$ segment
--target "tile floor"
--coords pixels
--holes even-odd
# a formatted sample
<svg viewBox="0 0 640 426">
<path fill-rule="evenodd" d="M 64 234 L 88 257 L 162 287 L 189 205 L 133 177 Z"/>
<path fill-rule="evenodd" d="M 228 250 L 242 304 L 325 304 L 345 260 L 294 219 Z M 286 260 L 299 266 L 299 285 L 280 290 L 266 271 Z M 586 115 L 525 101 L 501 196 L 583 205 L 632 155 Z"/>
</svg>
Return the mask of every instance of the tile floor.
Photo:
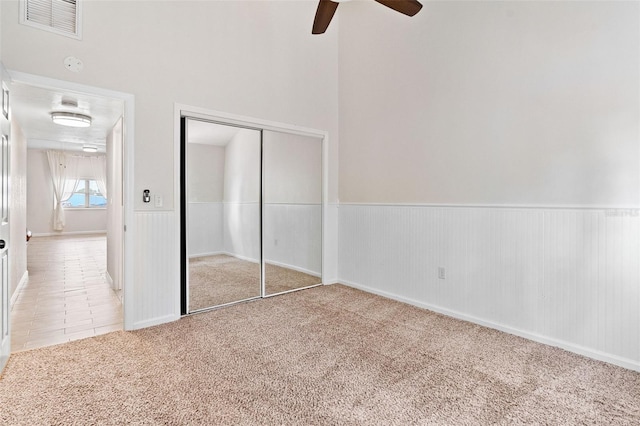
<svg viewBox="0 0 640 426">
<path fill-rule="evenodd" d="M 106 235 L 94 235 L 43 237 L 35 237 L 30 240 L 27 246 L 29 279 L 20 292 L 11 312 L 11 344 L 13 352 L 67 342 L 123 329 L 122 305 L 118 296 L 111 288 L 105 278 L 106 268 Z"/>
</svg>

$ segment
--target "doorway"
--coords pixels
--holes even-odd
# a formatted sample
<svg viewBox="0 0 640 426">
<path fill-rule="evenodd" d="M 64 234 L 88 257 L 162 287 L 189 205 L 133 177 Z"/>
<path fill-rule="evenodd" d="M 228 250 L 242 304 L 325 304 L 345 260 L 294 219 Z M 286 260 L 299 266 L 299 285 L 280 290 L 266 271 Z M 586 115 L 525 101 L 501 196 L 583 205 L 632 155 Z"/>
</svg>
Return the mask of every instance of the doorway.
<svg viewBox="0 0 640 426">
<path fill-rule="evenodd" d="M 49 262 L 52 268 L 39 276 L 34 272 L 13 294 L 14 310 L 23 309 L 30 304 L 24 303 L 30 297 L 25 290 L 40 279 L 50 283 L 56 280 L 64 290 L 60 296 L 41 299 L 40 304 L 47 304 L 48 315 L 63 316 L 63 312 L 53 313 L 55 305 L 67 312 L 72 306 L 86 313 L 73 316 L 75 327 L 55 327 L 53 319 L 48 326 L 52 333 L 42 330 L 43 337 L 62 342 L 124 328 L 127 329 L 126 314 L 127 273 L 125 253 L 130 245 L 124 227 L 132 205 L 127 188 L 131 186 L 132 137 L 133 117 L 133 95 L 10 71 L 13 96 L 13 116 L 25 135 L 28 151 L 27 171 L 40 173 L 46 181 L 48 151 L 53 151 L 87 164 L 77 172 L 71 195 L 65 202 L 65 227 L 61 230 L 52 228 L 51 212 L 47 211 L 49 195 L 41 193 L 42 197 L 28 197 L 27 204 L 28 213 L 27 228 L 34 234 L 27 246 L 29 267 L 39 268 L 48 262 L 39 262 L 43 247 L 47 246 L 58 254 L 67 253 L 56 262 Z M 48 126 L 53 126 L 50 115 L 51 111 L 79 112 L 90 116 L 91 122 L 87 133 L 74 132 L 73 128 L 54 127 L 55 131 L 47 133 Z M 95 174 L 99 167 L 93 160 L 107 158 L 104 172 L 105 182 L 98 184 Z M 118 299 L 119 304 L 116 308 L 95 299 L 100 292 Z M 24 324 L 16 320 L 12 325 L 12 334 L 25 334 Z M 33 109 L 44 111 L 45 123 L 37 123 L 31 113 Z M 45 222 L 30 213 L 44 211 Z M 62 280 L 60 265 L 67 262 Z M 15 350 L 28 349 L 17 344 Z"/>
<path fill-rule="evenodd" d="M 185 315 L 232 304 L 322 285 L 323 135 L 289 131 L 259 124 L 235 123 L 207 118 L 184 115 L 180 119 L 181 139 L 181 313 Z"/>
</svg>

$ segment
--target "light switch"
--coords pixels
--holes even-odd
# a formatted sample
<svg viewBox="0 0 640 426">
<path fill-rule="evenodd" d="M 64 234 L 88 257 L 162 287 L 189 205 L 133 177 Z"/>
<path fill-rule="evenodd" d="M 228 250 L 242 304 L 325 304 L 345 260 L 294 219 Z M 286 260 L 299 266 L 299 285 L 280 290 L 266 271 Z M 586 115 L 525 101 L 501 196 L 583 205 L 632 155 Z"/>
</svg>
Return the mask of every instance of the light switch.
<svg viewBox="0 0 640 426">
<path fill-rule="evenodd" d="M 163 199 L 161 195 L 155 195 L 154 202 L 155 200 L 155 206 L 156 208 L 163 207 Z"/>
</svg>

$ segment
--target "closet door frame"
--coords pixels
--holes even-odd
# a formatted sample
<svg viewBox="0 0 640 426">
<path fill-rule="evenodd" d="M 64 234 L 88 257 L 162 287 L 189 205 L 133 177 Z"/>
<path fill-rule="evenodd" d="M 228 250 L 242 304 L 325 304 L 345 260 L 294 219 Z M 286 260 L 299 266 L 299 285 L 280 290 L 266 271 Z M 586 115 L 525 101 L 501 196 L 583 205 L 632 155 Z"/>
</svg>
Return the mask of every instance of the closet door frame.
<svg viewBox="0 0 640 426">
<path fill-rule="evenodd" d="M 183 280 L 186 273 L 183 263 L 186 239 L 182 240 L 185 227 L 183 219 L 186 209 L 182 192 L 183 179 L 186 172 L 182 167 L 183 144 L 182 123 L 183 119 L 193 119 L 213 122 L 219 124 L 265 131 L 271 131 L 317 138 L 321 140 L 322 146 L 322 185 L 321 242 L 322 246 L 321 255 L 321 267 L 322 281 L 319 285 L 327 284 L 327 232 L 328 178 L 328 132 L 320 130 L 267 120 L 233 114 L 182 104 L 174 103 L 175 127 L 174 161 L 175 188 L 176 200 L 179 200 L 180 206 L 176 210 L 177 214 L 176 241 L 180 241 L 179 259 L 180 281 L 176 289 L 175 301 L 176 305 L 176 311 L 183 315 L 188 315 L 188 307 L 185 302 L 186 294 L 182 290 Z M 266 295 L 265 282 L 264 242 L 262 225 L 263 207 L 262 199 L 260 203 L 261 255 L 261 297 L 264 298 L 282 294 Z M 264 195 L 264 167 L 261 167 L 261 194 Z M 263 148 L 261 142 L 261 163 L 262 165 Z M 304 288 L 316 287 L 315 285 Z M 303 288 L 290 291 L 302 290 Z"/>
</svg>

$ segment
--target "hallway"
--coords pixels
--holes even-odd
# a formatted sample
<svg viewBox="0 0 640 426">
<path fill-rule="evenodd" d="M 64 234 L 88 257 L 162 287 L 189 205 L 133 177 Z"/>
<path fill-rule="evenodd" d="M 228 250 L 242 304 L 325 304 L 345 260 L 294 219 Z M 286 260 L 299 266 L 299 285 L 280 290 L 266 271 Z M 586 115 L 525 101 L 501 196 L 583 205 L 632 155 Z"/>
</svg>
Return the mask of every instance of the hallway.
<svg viewBox="0 0 640 426">
<path fill-rule="evenodd" d="M 101 234 L 43 237 L 34 237 L 29 242 L 27 248 L 29 279 L 20 292 L 11 312 L 11 341 L 12 352 L 52 345 L 94 336 L 123 329 L 123 313 L 120 298 L 111 288 L 106 279 L 106 237 L 102 233 Z"/>
</svg>

